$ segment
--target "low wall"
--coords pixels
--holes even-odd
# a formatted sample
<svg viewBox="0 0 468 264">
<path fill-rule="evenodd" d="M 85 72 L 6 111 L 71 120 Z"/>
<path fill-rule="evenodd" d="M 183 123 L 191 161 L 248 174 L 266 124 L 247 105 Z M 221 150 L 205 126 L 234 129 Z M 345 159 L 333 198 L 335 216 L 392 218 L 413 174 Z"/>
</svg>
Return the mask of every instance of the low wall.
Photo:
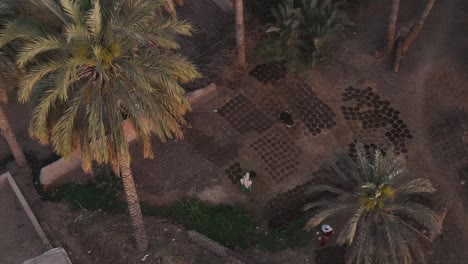
<svg viewBox="0 0 468 264">
<path fill-rule="evenodd" d="M 71 159 L 66 160 L 62 158 L 51 164 L 42 168 L 40 174 L 39 178 L 42 185 L 45 190 L 52 188 L 54 186 L 68 182 L 72 182 L 78 180 L 73 178 L 66 178 L 63 176 L 74 170 L 79 168 L 81 164 L 81 160 L 78 155 L 74 155 Z M 193 110 L 199 105 L 213 96 L 217 90 L 216 84 L 212 83 L 205 87 L 189 93 L 186 95 L 189 102 Z M 128 142 L 131 142 L 137 138 L 137 135 L 130 121 L 126 120 L 123 124 L 127 139 Z"/>
</svg>

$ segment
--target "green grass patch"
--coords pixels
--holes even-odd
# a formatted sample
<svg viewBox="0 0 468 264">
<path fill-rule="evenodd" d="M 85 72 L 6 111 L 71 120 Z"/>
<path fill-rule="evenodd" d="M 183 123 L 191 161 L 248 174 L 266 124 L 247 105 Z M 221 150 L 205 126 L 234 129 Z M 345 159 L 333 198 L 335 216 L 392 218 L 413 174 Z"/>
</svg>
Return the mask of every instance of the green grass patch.
<svg viewBox="0 0 468 264">
<path fill-rule="evenodd" d="M 226 246 L 231 247 L 247 248 L 256 246 L 269 251 L 277 251 L 289 248 L 298 248 L 304 246 L 311 238 L 304 229 L 305 218 L 298 219 L 280 228 L 267 230 L 258 230 L 252 216 L 245 211 L 242 207 L 229 205 L 221 205 L 211 206 L 197 199 L 190 198 L 181 201 L 169 207 L 158 208 L 142 204 L 141 206 L 143 215 L 169 218 L 176 222 L 184 224 L 189 229 L 193 229 Z M 97 184 L 69 184 L 63 185 L 49 194 L 48 198 L 57 201 L 64 202 L 74 209 L 101 210 L 108 213 L 125 213 L 127 208 L 126 203 L 118 199 L 121 189 L 119 184 L 100 179 Z"/>
<path fill-rule="evenodd" d="M 263 233 L 256 236 L 256 244 L 264 250 L 273 251 L 273 252 L 283 250 L 289 248 L 300 248 L 305 246 L 309 242 L 311 237 L 309 233 L 304 230 L 305 222 L 306 224 L 307 218 L 303 217 L 290 222 L 286 225 L 279 228 L 270 230 L 268 234 Z"/>
<path fill-rule="evenodd" d="M 120 201 L 117 197 L 120 193 L 111 191 L 106 191 L 100 188 L 97 188 L 95 184 L 65 184 L 50 193 L 47 198 L 56 201 L 63 202 L 70 206 L 73 209 L 79 209 L 96 210 L 100 209 L 108 213 L 119 213 L 126 212 L 127 206 L 124 202 Z"/>
</svg>

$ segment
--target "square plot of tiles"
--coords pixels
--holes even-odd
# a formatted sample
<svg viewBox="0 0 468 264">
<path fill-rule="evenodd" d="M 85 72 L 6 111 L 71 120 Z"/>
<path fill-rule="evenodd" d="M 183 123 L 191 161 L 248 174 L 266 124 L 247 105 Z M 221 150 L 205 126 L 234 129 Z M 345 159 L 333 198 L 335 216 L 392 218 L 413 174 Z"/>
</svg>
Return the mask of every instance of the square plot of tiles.
<svg viewBox="0 0 468 264">
<path fill-rule="evenodd" d="M 336 115 L 331 108 L 314 93 L 309 85 L 305 83 L 289 83 L 288 87 L 284 87 L 283 97 L 291 109 L 291 114 L 296 117 L 306 128 L 309 133 L 313 136 L 317 136 L 326 129 L 330 129 L 336 126 Z"/>
<path fill-rule="evenodd" d="M 284 61 L 276 61 L 278 62 L 274 62 L 266 64 L 261 64 L 257 65 L 254 69 L 249 72 L 249 76 L 250 75 L 256 79 L 256 80 L 265 84 L 272 83 L 270 84 L 275 84 L 286 76 L 287 72 L 286 66 Z"/>
<path fill-rule="evenodd" d="M 273 133 L 269 132 L 264 135 L 253 142 L 250 146 L 261 158 L 265 165 L 264 169 L 275 183 L 279 183 L 287 178 L 295 176 L 298 170 L 300 163 L 298 160 L 299 156 L 302 152 L 285 133 Z"/>
<path fill-rule="evenodd" d="M 232 184 L 238 184 L 240 183 L 240 179 L 244 176 L 245 172 L 241 167 L 240 163 L 239 162 L 235 162 L 227 168 L 225 170 L 226 175 L 227 175 L 230 180 Z"/>
<path fill-rule="evenodd" d="M 278 96 L 273 94 L 262 98 L 259 101 L 259 106 L 263 109 L 265 113 L 273 119 L 278 119 L 281 112 L 285 111 L 287 108 L 286 103 Z"/>
<path fill-rule="evenodd" d="M 254 103 L 248 99 L 245 95 L 241 94 L 230 100 L 223 106 L 218 110 L 219 114 L 223 117 L 237 130 L 242 133 L 251 131 L 255 131 L 261 133 L 267 130 L 271 127 L 273 123 L 272 119 L 263 113 L 260 109 L 256 107 Z"/>
<path fill-rule="evenodd" d="M 310 180 L 305 183 L 298 185 L 292 189 L 286 192 L 278 194 L 270 200 L 269 205 L 271 209 L 272 216 L 269 222 L 270 227 L 278 227 L 284 225 L 297 218 L 300 217 L 303 212 L 302 208 L 310 201 L 306 193 L 307 188 L 311 186 L 313 180 Z"/>
<path fill-rule="evenodd" d="M 391 103 L 380 98 L 380 96 L 374 93 L 372 88 L 363 89 L 359 89 L 352 87 L 348 87 L 342 95 L 343 97 L 342 101 L 348 105 L 343 105 L 341 108 L 344 118 L 351 123 L 358 122 L 362 130 L 372 133 L 382 128 L 385 129 L 384 135 L 394 147 L 395 154 L 408 154 L 408 141 L 413 138 L 413 137 L 408 127 L 400 117 L 400 112 L 391 107 Z"/>
<path fill-rule="evenodd" d="M 333 178 L 336 176 L 336 172 L 329 167 L 322 167 L 314 172 L 310 178 L 310 179 L 303 183 L 297 185 L 293 188 L 285 192 L 276 195 L 268 202 L 272 213 L 269 223 L 270 227 L 278 227 L 289 223 L 307 213 L 302 210 L 307 203 L 313 202 L 317 197 L 312 196 L 307 193 L 308 188 L 315 184 L 321 184 L 327 182 L 329 178 Z"/>
</svg>

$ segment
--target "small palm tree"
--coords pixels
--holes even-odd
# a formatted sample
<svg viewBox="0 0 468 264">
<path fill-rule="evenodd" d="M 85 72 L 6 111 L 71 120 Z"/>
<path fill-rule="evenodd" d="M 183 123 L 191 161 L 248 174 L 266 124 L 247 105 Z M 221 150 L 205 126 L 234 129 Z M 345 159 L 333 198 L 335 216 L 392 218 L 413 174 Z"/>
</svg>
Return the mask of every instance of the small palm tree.
<svg viewBox="0 0 468 264">
<path fill-rule="evenodd" d="M 63 25 L 58 31 L 37 22 L 22 18 L 11 20 L 0 33 L 0 47 L 14 40 L 23 41 L 23 46 L 17 56 L 17 65 L 28 70 L 19 86 L 18 98 L 20 102 L 32 101 L 35 105 L 29 131 L 31 136 L 44 144 L 51 143 L 57 153 L 68 159 L 76 150 L 81 156 L 84 170 L 91 170 L 92 162 L 110 163 L 117 175 L 121 175 L 138 250 L 146 250 L 148 245 L 137 194 L 130 166 L 131 158 L 123 124 L 125 120 L 131 122 L 142 144 L 145 157 L 153 157 L 151 146 L 151 135 L 156 134 L 162 141 L 168 137 L 182 137 L 182 132 L 179 125 L 184 123 L 183 114 L 190 108 L 180 84 L 200 76 L 193 64 L 173 51 L 180 47 L 173 39 L 178 35 L 191 36 L 191 26 L 185 22 L 172 19 L 161 19 L 154 21 L 154 0 L 93 0 L 89 1 L 69 0 L 31 0 L 45 12 L 54 17 Z"/>
<path fill-rule="evenodd" d="M 275 51 L 282 54 L 279 56 L 292 63 L 315 63 L 322 55 L 325 45 L 330 38 L 338 33 L 343 29 L 343 25 L 340 20 L 338 6 L 330 0 L 304 0 L 296 2 L 290 1 L 286 2 L 271 10 L 276 24 L 268 30 L 275 34 L 279 43 L 280 51 Z"/>
<path fill-rule="evenodd" d="M 322 199 L 305 206 L 304 210 L 315 209 L 314 214 L 307 223 L 306 229 L 310 230 L 323 222 L 326 218 L 349 216 L 348 220 L 338 235 L 337 241 L 340 246 L 346 244 L 352 246 L 348 263 L 421 263 L 425 258 L 423 247 L 430 239 L 420 229 L 424 230 L 431 234 L 438 234 L 441 228 L 437 215 L 434 211 L 422 204 L 420 199 L 415 199 L 416 196 L 426 193 L 432 193 L 436 191 L 432 184 L 426 179 L 417 179 L 401 184 L 397 184 L 397 180 L 404 174 L 404 159 L 399 156 L 395 156 L 391 150 L 384 155 L 379 149 L 368 155 L 360 143 L 358 144 L 356 161 L 345 154 L 338 155 L 336 170 L 339 181 L 335 184 L 320 184 L 310 187 L 310 193 L 314 195 L 328 193 L 327 197 L 334 197 L 329 199 Z"/>
<path fill-rule="evenodd" d="M 8 101 L 8 92 L 16 86 L 17 80 L 17 75 L 18 71 L 14 62 L 14 54 L 3 49 L 0 52 L 0 132 L 5 139 L 13 155 L 18 166 L 23 167 L 27 165 L 27 162 L 24 154 L 13 132 L 3 109 L 2 104 L 6 104 Z M 12 13 L 7 2 L 3 0 L 4 1 L 0 1 L 0 23 L 3 23 L 7 19 L 12 17 Z"/>
</svg>

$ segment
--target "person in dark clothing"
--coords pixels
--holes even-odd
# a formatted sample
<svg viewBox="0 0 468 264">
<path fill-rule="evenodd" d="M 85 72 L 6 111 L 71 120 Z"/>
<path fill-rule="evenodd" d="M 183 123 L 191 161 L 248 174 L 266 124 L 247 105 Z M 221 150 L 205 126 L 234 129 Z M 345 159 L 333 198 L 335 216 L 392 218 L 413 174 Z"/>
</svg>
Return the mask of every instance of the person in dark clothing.
<svg viewBox="0 0 468 264">
<path fill-rule="evenodd" d="M 322 235 L 320 239 L 320 246 L 324 246 L 330 238 L 334 233 L 334 231 L 331 227 L 330 225 L 324 224 L 326 225 L 322 225 Z"/>
<path fill-rule="evenodd" d="M 295 122 L 291 115 L 288 111 L 284 111 L 280 113 L 279 118 L 285 125 L 289 128 L 293 126 Z"/>
</svg>

